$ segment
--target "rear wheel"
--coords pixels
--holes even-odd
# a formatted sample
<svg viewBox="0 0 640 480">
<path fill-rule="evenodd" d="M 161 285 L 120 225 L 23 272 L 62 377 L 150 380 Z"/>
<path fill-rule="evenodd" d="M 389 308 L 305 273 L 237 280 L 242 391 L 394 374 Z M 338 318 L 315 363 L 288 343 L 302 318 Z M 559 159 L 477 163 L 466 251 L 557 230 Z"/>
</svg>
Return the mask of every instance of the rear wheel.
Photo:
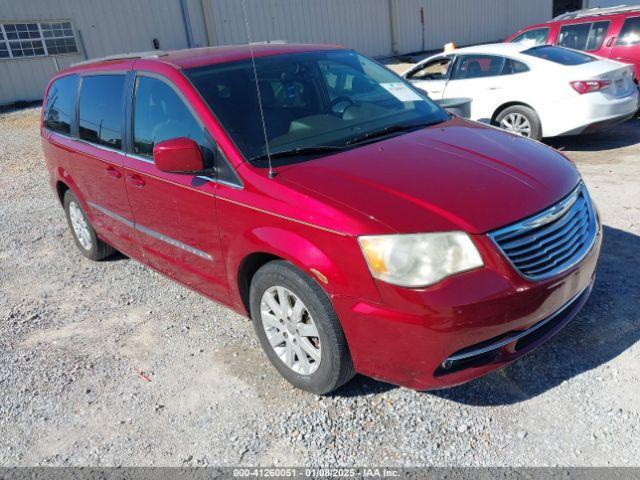
<svg viewBox="0 0 640 480">
<path fill-rule="evenodd" d="M 250 291 L 251 315 L 258 338 L 268 358 L 281 375 L 297 388 L 320 394 L 326 394 L 336 389 L 351 379 L 355 373 L 344 334 L 332 305 L 323 290 L 309 277 L 288 262 L 273 261 L 260 268 L 252 279 Z"/>
<path fill-rule="evenodd" d="M 115 249 L 98 238 L 85 213 L 75 195 L 69 189 L 65 193 L 63 203 L 68 223 L 76 244 L 84 256 L 92 260 L 101 260 L 110 256 L 115 253 Z"/>
<path fill-rule="evenodd" d="M 542 132 L 541 123 L 538 116 L 534 110 L 529 107 L 522 105 L 516 105 L 507 108 L 500 112 L 496 118 L 495 124 L 504 129 L 523 136 L 527 138 L 538 140 L 542 139 Z"/>
</svg>

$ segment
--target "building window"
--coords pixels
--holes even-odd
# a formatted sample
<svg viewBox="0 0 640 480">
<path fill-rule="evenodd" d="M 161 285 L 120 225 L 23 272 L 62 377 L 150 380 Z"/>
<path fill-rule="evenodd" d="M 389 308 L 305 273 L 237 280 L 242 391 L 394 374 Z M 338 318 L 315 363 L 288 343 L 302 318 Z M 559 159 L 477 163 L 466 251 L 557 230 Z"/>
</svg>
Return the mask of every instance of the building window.
<svg viewBox="0 0 640 480">
<path fill-rule="evenodd" d="M 72 24 L 68 21 L 56 23 L 52 22 L 30 23 L 8 23 L 0 24 L 0 58 L 16 58 L 77 53 L 78 51 Z"/>
</svg>

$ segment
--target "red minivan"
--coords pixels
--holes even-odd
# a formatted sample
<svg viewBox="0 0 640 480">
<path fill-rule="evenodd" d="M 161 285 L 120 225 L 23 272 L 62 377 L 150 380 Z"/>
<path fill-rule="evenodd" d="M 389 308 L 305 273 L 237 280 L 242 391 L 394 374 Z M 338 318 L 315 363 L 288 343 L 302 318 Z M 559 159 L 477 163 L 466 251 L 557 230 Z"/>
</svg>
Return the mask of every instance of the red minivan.
<svg viewBox="0 0 640 480">
<path fill-rule="evenodd" d="M 263 349 L 277 370 L 296 387 L 323 394 L 347 382 L 356 372 L 416 389 L 435 389 L 463 383 L 494 370 L 531 351 L 559 331 L 582 308 L 592 288 L 601 241 L 599 216 L 575 166 L 563 155 L 541 143 L 452 116 L 389 70 L 353 51 L 326 45 L 263 44 L 199 49 L 99 60 L 60 71 L 47 86 L 41 129 L 44 153 L 52 186 L 64 208 L 77 246 L 86 257 L 100 261 L 118 250 L 207 297 L 251 317 Z"/>
<path fill-rule="evenodd" d="M 640 78 L 640 6 L 630 7 L 623 6 L 608 8 L 592 8 L 562 15 L 547 23 L 529 26 L 517 32 L 509 37 L 505 42 L 529 42 L 532 46 L 548 44 L 584 51 L 603 57 L 635 65 L 636 78 Z"/>
</svg>

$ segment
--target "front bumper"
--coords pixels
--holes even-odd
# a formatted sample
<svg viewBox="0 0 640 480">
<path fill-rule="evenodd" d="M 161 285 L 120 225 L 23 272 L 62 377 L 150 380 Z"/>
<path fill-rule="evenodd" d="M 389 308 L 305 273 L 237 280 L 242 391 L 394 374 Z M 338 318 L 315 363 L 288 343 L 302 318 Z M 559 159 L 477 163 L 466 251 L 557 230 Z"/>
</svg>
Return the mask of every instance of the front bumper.
<svg viewBox="0 0 640 480">
<path fill-rule="evenodd" d="M 485 268 L 452 277 L 433 287 L 419 290 L 404 289 L 379 282 L 378 286 L 383 300 L 381 304 L 345 297 L 336 297 L 332 299 L 345 333 L 356 370 L 360 373 L 392 383 L 419 390 L 439 389 L 467 382 L 504 366 L 538 347 L 565 326 L 579 311 L 586 301 L 593 285 L 602 239 L 601 226 L 592 248 L 579 264 L 556 277 L 535 283 L 523 279 L 507 262 L 486 237 L 480 236 L 475 239 L 485 261 Z M 482 348 L 493 347 L 479 353 Z"/>
</svg>

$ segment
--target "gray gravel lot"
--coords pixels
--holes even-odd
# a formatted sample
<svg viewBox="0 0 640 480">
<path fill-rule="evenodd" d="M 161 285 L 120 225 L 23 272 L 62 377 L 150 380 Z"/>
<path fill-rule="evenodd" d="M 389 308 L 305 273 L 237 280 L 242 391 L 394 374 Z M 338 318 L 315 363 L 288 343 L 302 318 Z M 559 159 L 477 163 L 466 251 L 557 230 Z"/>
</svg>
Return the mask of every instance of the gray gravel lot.
<svg viewBox="0 0 640 480">
<path fill-rule="evenodd" d="M 499 372 L 452 390 L 421 393 L 358 377 L 332 397 L 321 398 L 292 389 L 267 362 L 246 319 L 179 286 L 134 261 L 120 257 L 99 264 L 88 261 L 76 250 L 59 205 L 50 191 L 41 155 L 37 108 L 0 114 L 0 374 L 0 466 L 36 465 L 358 465 L 418 466 L 525 465 L 640 465 L 640 119 L 610 131 L 586 137 L 552 141 L 576 161 L 605 220 L 605 239 L 597 284 L 585 309 L 566 329 L 539 350 Z"/>
</svg>

